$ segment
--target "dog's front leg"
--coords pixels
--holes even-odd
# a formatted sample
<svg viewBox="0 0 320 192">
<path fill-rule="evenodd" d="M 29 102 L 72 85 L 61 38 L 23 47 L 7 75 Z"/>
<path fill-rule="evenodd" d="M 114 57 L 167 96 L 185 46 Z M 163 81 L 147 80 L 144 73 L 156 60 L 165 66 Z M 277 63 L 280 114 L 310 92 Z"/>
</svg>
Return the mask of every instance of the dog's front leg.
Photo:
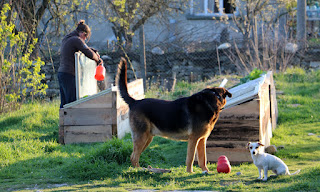
<svg viewBox="0 0 320 192">
<path fill-rule="evenodd" d="M 197 147 L 198 163 L 203 172 L 209 172 L 208 168 L 207 167 L 206 149 L 206 142 L 207 138 L 203 138 L 199 140 Z"/>
<path fill-rule="evenodd" d="M 261 173 L 262 168 L 260 167 L 256 167 L 258 168 L 259 176 L 258 178 L 259 180 L 262 179 L 262 171 Z"/>
<path fill-rule="evenodd" d="M 187 171 L 188 172 L 192 173 L 193 171 L 193 165 L 195 154 L 196 147 L 198 142 L 198 139 L 193 138 L 189 138 L 188 141 L 187 157 L 186 161 Z"/>
<path fill-rule="evenodd" d="M 264 176 L 263 181 L 267 181 L 268 173 L 268 166 L 265 166 L 263 167 L 264 171 Z"/>
</svg>

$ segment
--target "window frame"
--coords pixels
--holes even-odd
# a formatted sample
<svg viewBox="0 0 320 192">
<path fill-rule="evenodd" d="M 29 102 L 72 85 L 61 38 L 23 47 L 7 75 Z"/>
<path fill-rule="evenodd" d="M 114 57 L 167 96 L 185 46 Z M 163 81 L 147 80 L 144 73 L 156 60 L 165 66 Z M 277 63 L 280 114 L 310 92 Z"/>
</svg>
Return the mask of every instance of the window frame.
<svg viewBox="0 0 320 192">
<path fill-rule="evenodd" d="M 224 0 L 219 0 L 219 4 L 224 6 L 218 8 L 219 12 L 213 13 L 208 13 L 208 0 L 190 0 L 190 15 L 197 17 L 197 16 L 202 17 L 212 17 L 229 16 L 237 15 L 239 14 L 238 9 L 238 7 L 235 7 L 235 9 L 233 13 L 224 13 L 224 7 L 225 9 Z M 194 13 L 194 2 L 196 1 L 203 1 L 204 7 L 204 13 Z"/>
</svg>

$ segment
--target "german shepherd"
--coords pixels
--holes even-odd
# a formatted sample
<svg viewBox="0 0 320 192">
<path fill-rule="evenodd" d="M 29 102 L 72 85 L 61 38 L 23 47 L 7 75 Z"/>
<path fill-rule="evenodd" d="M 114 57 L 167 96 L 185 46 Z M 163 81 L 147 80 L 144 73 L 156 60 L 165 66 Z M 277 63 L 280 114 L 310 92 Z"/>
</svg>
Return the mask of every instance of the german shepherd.
<svg viewBox="0 0 320 192">
<path fill-rule="evenodd" d="M 184 97 L 173 101 L 169 101 L 150 98 L 140 100 L 136 100 L 129 95 L 127 85 L 127 63 L 125 59 L 121 58 L 118 69 L 116 80 L 121 96 L 129 106 L 129 120 L 132 133 L 133 151 L 130 158 L 131 162 L 134 167 L 139 167 L 139 159 L 141 154 L 151 142 L 155 135 L 161 136 L 167 138 L 184 141 L 188 141 L 187 156 L 186 160 L 187 172 L 193 172 L 193 164 L 196 150 L 197 148 L 198 163 L 203 172 L 208 172 L 206 154 L 206 142 L 208 137 L 213 129 L 215 124 L 218 119 L 220 112 L 226 103 L 226 96 L 231 97 L 233 95 L 224 88 L 212 87 L 214 88 L 207 88 L 188 97 Z"/>
</svg>

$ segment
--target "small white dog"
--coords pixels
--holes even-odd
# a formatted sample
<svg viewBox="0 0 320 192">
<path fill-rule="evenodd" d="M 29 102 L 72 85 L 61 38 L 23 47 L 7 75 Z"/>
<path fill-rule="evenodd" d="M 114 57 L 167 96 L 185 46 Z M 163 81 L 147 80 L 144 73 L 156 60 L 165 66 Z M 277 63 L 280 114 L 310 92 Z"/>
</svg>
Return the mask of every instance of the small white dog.
<svg viewBox="0 0 320 192">
<path fill-rule="evenodd" d="M 259 176 L 258 179 L 262 179 L 263 178 L 263 181 L 267 181 L 268 171 L 268 170 L 272 170 L 276 175 L 293 175 L 297 174 L 301 171 L 299 170 L 292 174 L 290 174 L 289 170 L 286 164 L 279 158 L 275 156 L 270 154 L 264 153 L 264 149 L 263 147 L 264 145 L 258 142 L 253 143 L 249 142 L 247 145 L 250 151 L 251 156 L 253 160 L 253 162 L 257 167 L 259 172 Z M 264 179 L 261 172 L 262 168 L 264 171 Z"/>
</svg>

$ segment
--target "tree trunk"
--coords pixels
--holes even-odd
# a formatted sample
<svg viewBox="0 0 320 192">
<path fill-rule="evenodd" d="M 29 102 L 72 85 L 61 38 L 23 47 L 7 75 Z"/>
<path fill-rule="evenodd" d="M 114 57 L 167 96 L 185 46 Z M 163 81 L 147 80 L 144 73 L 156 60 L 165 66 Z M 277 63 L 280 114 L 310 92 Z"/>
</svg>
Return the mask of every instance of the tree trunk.
<svg viewBox="0 0 320 192">
<path fill-rule="evenodd" d="M 143 79 L 144 92 L 145 90 L 146 92 L 146 61 L 145 44 L 145 40 L 144 27 L 145 26 L 141 25 L 139 33 L 140 47 L 140 60 L 141 68 L 140 66 L 141 71 L 141 75 Z"/>
</svg>

